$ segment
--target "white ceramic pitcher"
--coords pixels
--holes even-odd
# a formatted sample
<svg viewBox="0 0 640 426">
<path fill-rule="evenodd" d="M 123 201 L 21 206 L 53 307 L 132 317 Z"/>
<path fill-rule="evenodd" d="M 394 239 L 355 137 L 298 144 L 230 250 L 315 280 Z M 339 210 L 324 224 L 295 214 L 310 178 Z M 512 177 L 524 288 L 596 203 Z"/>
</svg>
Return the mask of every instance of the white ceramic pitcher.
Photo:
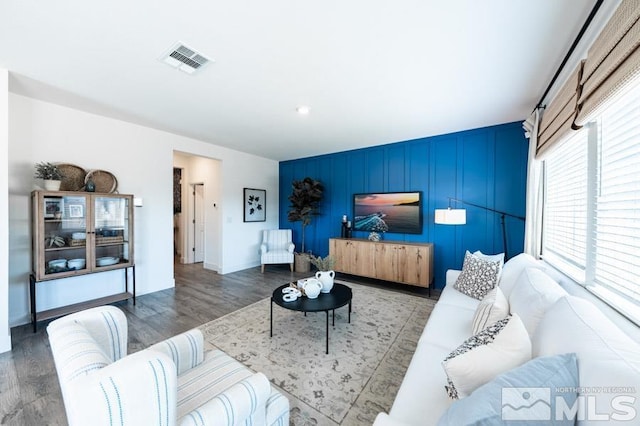
<svg viewBox="0 0 640 426">
<path fill-rule="evenodd" d="M 320 281 L 322 285 L 321 293 L 329 293 L 334 286 L 334 282 L 335 272 L 332 270 L 328 271 L 317 271 L 315 275 L 316 279 Z"/>
</svg>

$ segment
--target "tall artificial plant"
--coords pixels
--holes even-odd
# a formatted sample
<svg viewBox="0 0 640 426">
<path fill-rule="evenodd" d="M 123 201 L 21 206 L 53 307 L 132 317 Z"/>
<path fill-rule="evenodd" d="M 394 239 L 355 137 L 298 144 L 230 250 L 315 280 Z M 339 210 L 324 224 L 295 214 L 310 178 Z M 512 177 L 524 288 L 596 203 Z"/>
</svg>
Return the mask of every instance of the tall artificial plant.
<svg viewBox="0 0 640 426">
<path fill-rule="evenodd" d="M 323 197 L 324 186 L 318 181 L 309 177 L 300 180 L 294 180 L 292 183 L 292 192 L 288 199 L 290 202 L 290 209 L 288 213 L 288 221 L 293 222 L 300 221 L 302 226 L 301 239 L 302 237 L 301 248 L 301 253 L 305 253 L 305 229 L 312 221 L 313 216 L 318 215 L 319 204 Z"/>
</svg>

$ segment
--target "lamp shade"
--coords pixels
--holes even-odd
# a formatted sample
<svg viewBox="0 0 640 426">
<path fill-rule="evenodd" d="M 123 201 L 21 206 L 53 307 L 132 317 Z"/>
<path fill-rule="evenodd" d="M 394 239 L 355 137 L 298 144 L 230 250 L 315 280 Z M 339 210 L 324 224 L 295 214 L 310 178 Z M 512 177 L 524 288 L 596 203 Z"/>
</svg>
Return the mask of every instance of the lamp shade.
<svg viewBox="0 0 640 426">
<path fill-rule="evenodd" d="M 456 225 L 462 225 L 466 224 L 466 209 L 453 209 L 450 208 L 446 209 L 435 209 L 435 224 Z"/>
</svg>

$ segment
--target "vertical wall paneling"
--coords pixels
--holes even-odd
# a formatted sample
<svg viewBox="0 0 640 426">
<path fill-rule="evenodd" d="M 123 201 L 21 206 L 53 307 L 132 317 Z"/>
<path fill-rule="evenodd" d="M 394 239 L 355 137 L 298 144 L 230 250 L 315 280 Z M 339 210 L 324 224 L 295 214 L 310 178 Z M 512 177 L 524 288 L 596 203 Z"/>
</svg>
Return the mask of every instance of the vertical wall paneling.
<svg viewBox="0 0 640 426">
<path fill-rule="evenodd" d="M 280 228 L 294 228 L 294 239 L 298 248 L 300 243 L 300 225 L 287 222 L 288 199 L 291 189 L 291 181 L 309 176 L 321 180 L 325 186 L 325 199 L 321 205 L 321 214 L 306 231 L 306 249 L 325 256 L 328 252 L 328 239 L 340 235 L 340 221 L 344 213 L 353 221 L 353 193 L 400 191 L 423 191 L 423 232 L 419 234 L 386 234 L 383 239 L 434 242 L 434 284 L 437 289 L 444 286 L 446 269 L 461 268 L 465 250 L 495 253 L 502 251 L 502 241 L 499 215 L 470 206 L 457 205 L 467 209 L 467 224 L 459 226 L 434 225 L 434 208 L 447 208 L 449 196 L 491 208 L 523 216 L 525 208 L 527 145 L 519 122 L 461 132 L 315 157 L 280 162 Z M 524 222 L 507 218 L 509 253 L 512 256 L 522 251 L 524 238 Z M 353 237 L 365 238 L 368 233 L 358 232 Z"/>
</svg>

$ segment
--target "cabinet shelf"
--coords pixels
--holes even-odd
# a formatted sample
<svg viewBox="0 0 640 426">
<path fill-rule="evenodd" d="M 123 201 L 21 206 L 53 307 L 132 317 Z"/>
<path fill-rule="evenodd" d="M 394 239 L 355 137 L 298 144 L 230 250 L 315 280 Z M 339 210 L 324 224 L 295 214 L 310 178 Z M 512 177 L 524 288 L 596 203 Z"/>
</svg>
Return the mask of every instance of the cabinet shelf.
<svg viewBox="0 0 640 426">
<path fill-rule="evenodd" d="M 39 312 L 36 315 L 36 321 L 46 320 L 58 317 L 82 310 L 117 302 L 119 301 L 131 299 L 135 298 L 134 294 L 129 292 L 123 292 L 121 293 L 115 294 L 87 301 Z"/>
</svg>

